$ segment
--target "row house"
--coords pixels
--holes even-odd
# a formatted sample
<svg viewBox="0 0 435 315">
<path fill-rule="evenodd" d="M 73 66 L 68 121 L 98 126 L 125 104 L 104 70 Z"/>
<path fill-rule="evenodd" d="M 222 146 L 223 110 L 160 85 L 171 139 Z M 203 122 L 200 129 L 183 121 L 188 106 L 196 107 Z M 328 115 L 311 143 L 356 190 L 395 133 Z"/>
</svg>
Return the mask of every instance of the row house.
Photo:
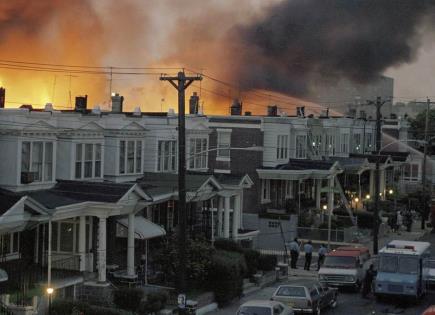
<svg viewBox="0 0 435 315">
<path fill-rule="evenodd" d="M 75 288 L 82 285 L 104 287 L 110 281 L 137 281 L 140 262 L 145 259 L 148 267 L 148 253 L 152 254 L 153 240 L 175 231 L 178 223 L 177 202 L 178 198 L 177 177 L 178 164 L 177 153 L 177 131 L 178 117 L 173 113 L 141 113 L 139 109 L 131 113 L 122 112 L 123 97 L 116 94 L 112 98 L 112 112 L 103 112 L 97 108 L 86 110 L 86 97 L 77 97 L 75 111 L 56 111 L 48 104 L 42 111 L 26 107 L 18 109 L 0 109 L 0 156 L 3 162 L 0 166 L 0 238 L 2 246 L 0 265 L 9 275 L 9 280 L 3 283 L 3 291 L 21 290 L 39 282 L 45 283 L 69 295 L 77 294 Z M 247 174 L 213 174 L 209 169 L 210 133 L 207 117 L 195 114 L 186 118 L 186 149 L 188 217 L 191 235 L 202 235 L 212 240 L 216 238 L 249 238 L 254 236 L 241 230 L 243 192 L 254 184 Z M 146 278 L 154 275 L 151 267 L 143 272 Z"/>
<path fill-rule="evenodd" d="M 369 200 L 374 194 L 374 171 L 377 157 L 372 154 L 375 149 L 375 123 L 364 118 L 332 117 L 325 112 L 318 117 L 303 115 L 303 109 L 298 109 L 296 116 L 278 115 L 277 110 L 270 107 L 266 116 L 241 115 L 241 103 L 234 102 L 231 116 L 209 116 L 209 126 L 213 130 L 210 136 L 210 144 L 217 147 L 217 151 L 209 155 L 210 170 L 215 173 L 230 174 L 247 173 L 254 182 L 253 187 L 243 192 L 243 229 L 260 231 L 255 246 L 262 248 L 269 248 L 283 243 L 282 233 L 287 241 L 296 235 L 297 215 L 309 208 L 321 210 L 331 209 L 340 204 L 346 207 L 352 218 L 352 208 L 361 207 L 364 200 Z M 388 171 L 398 164 L 402 165 L 406 156 L 395 156 L 395 162 L 389 153 L 380 157 L 381 171 L 381 198 L 385 198 L 392 184 L 388 180 Z"/>
</svg>

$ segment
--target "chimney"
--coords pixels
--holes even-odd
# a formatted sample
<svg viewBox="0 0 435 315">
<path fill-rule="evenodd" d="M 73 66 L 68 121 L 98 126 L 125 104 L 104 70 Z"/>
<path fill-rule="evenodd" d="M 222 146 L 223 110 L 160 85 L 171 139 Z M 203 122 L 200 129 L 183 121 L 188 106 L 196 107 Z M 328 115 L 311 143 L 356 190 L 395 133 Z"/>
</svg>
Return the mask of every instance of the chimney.
<svg viewBox="0 0 435 315">
<path fill-rule="evenodd" d="M 111 96 L 112 104 L 112 113 L 122 113 L 123 111 L 123 105 L 124 97 L 119 95 L 118 93 L 112 93 L 112 98 Z"/>
<path fill-rule="evenodd" d="M 303 117 L 301 118 L 305 117 L 305 106 L 299 106 L 301 107 L 296 107 L 296 113 L 297 117 Z"/>
<path fill-rule="evenodd" d="M 133 116 L 137 116 L 140 117 L 142 115 L 140 106 L 136 106 L 133 112 Z"/>
<path fill-rule="evenodd" d="M 5 106 L 5 88 L 1 87 L 0 88 L 0 108 L 4 108 Z"/>
<path fill-rule="evenodd" d="M 193 92 L 193 94 L 190 98 L 189 103 L 189 113 L 195 115 L 197 115 L 199 111 L 199 97 L 196 92 Z"/>
<path fill-rule="evenodd" d="M 278 107 L 275 105 L 269 105 L 267 108 L 267 116 L 272 117 L 276 117 L 278 114 Z"/>
<path fill-rule="evenodd" d="M 238 115 L 238 116 L 242 115 L 242 101 L 241 103 L 238 99 L 234 99 L 230 109 L 232 117 L 234 115 Z"/>
<path fill-rule="evenodd" d="M 245 114 L 245 116 L 251 116 L 252 115 L 251 111 L 246 111 Z"/>
<path fill-rule="evenodd" d="M 75 99 L 75 110 L 76 112 L 80 112 L 84 113 L 86 111 L 87 105 L 87 95 L 83 96 L 76 96 Z"/>
<path fill-rule="evenodd" d="M 54 111 L 52 103 L 46 103 L 45 106 L 44 111 L 49 112 L 50 112 Z"/>
<path fill-rule="evenodd" d="M 348 111 L 348 116 L 352 118 L 355 118 L 356 116 L 356 112 L 357 112 L 355 108 L 349 108 Z"/>
</svg>

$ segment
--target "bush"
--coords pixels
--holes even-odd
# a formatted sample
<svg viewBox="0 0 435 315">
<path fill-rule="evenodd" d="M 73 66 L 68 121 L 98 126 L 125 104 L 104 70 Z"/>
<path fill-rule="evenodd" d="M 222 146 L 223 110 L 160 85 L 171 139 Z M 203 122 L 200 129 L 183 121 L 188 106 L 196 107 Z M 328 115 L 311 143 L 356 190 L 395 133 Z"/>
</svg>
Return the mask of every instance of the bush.
<svg viewBox="0 0 435 315">
<path fill-rule="evenodd" d="M 243 248 L 236 242 L 229 240 L 223 239 L 219 239 L 214 242 L 214 245 L 216 249 L 226 251 L 234 252 L 243 253 Z"/>
<path fill-rule="evenodd" d="M 52 315 L 66 315 L 71 314 L 74 312 L 78 312 L 82 314 L 103 315 L 127 315 L 124 311 L 111 308 L 90 305 L 87 303 L 79 301 L 65 300 L 61 300 L 57 299 L 53 301 L 51 308 Z"/>
<path fill-rule="evenodd" d="M 359 213 L 358 212 L 357 217 L 358 228 L 364 228 L 369 229 L 373 228 L 373 219 L 374 221 L 373 214 L 371 213 Z"/>
<path fill-rule="evenodd" d="M 260 253 L 257 251 L 252 249 L 248 249 L 243 251 L 246 263 L 247 269 L 247 276 L 250 277 L 257 272 L 258 268 L 259 262 Z"/>
<path fill-rule="evenodd" d="M 219 306 L 223 306 L 231 302 L 234 298 L 238 298 L 242 295 L 243 280 L 243 276 L 246 270 L 242 270 L 243 266 L 244 258 L 241 254 L 233 252 L 218 251 L 213 257 L 208 279 L 210 285 L 210 289 L 214 292 L 215 298 Z"/>
<path fill-rule="evenodd" d="M 259 256 L 258 269 L 262 270 L 263 271 L 269 271 L 274 270 L 277 264 L 277 257 L 274 255 L 263 255 L 263 254 Z"/>
<path fill-rule="evenodd" d="M 142 299 L 144 295 L 144 293 L 141 289 L 137 288 L 121 288 L 123 289 L 118 289 L 113 292 L 113 301 L 116 306 L 122 309 L 128 310 L 131 311 L 136 311 L 139 307 Z"/>
<path fill-rule="evenodd" d="M 147 296 L 145 301 L 142 301 L 139 309 L 139 313 L 144 314 L 156 313 L 162 309 L 163 309 L 168 299 L 168 294 L 165 292 L 157 292 L 153 293 L 149 293 Z"/>
</svg>

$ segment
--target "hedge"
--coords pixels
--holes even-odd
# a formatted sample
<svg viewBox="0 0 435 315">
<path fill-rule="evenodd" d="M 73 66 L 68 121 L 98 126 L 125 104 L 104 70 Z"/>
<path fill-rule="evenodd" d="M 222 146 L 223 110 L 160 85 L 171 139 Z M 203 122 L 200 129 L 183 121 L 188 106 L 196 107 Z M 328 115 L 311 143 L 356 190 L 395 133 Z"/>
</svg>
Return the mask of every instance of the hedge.
<svg viewBox="0 0 435 315">
<path fill-rule="evenodd" d="M 168 299 L 169 298 L 167 293 L 162 291 L 163 292 L 155 292 L 147 294 L 146 299 L 146 300 L 141 302 L 139 309 L 139 313 L 142 314 L 149 314 L 156 313 L 162 309 L 163 309 Z"/>
<path fill-rule="evenodd" d="M 263 254 L 259 256 L 258 263 L 258 269 L 262 270 L 263 271 L 268 271 L 275 270 L 275 268 L 277 264 L 277 257 L 274 255 L 265 255 Z"/>
<path fill-rule="evenodd" d="M 259 268 L 260 251 L 259 253 L 258 251 L 251 249 L 245 249 L 243 253 L 245 258 L 247 269 L 247 276 L 250 277 L 256 273 Z"/>
<path fill-rule="evenodd" d="M 365 213 L 359 213 L 357 214 L 357 218 L 358 228 L 364 228 L 369 229 L 373 228 L 373 220 L 374 222 L 373 214 L 371 213 L 367 213 L 367 212 Z"/>
<path fill-rule="evenodd" d="M 243 249 L 238 243 L 231 240 L 221 239 L 215 240 L 214 247 L 218 250 L 228 251 L 233 252 L 243 253 L 244 250 Z"/>
<path fill-rule="evenodd" d="M 136 311 L 139 307 L 144 296 L 142 289 L 136 288 L 124 288 L 118 289 L 113 291 L 113 301 L 116 306 L 122 309 L 132 311 Z"/>
<path fill-rule="evenodd" d="M 124 311 L 111 308 L 90 305 L 87 303 L 79 301 L 64 300 L 60 299 L 53 300 L 51 307 L 51 315 L 65 315 L 72 314 L 75 310 L 75 312 L 79 312 L 84 314 L 101 315 L 127 315 L 128 313 Z"/>
<path fill-rule="evenodd" d="M 246 272 L 246 263 L 243 255 L 239 253 L 219 250 L 213 255 L 211 267 L 209 271 L 209 275 L 208 279 L 210 286 L 210 288 L 214 293 L 216 301 L 220 306 L 228 305 L 233 299 L 238 298 L 242 295 L 243 285 L 243 276 Z"/>
</svg>

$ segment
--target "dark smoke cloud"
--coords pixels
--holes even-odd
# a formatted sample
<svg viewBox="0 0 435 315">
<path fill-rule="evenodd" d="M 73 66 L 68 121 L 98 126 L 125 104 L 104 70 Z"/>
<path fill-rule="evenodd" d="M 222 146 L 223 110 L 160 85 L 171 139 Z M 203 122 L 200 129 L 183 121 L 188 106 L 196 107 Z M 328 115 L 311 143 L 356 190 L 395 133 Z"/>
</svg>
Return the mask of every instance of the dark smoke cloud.
<svg viewBox="0 0 435 315">
<path fill-rule="evenodd" d="M 238 61 L 233 78 L 239 82 L 244 89 L 268 89 L 300 96 L 306 95 L 314 83 L 331 83 L 342 77 L 360 83 L 367 83 L 377 78 L 389 67 L 409 62 L 413 60 L 420 45 L 420 38 L 424 22 L 428 20 L 434 24 L 435 1 L 431 0 L 408 1 L 404 0 L 286 0 L 272 7 L 266 12 L 263 18 L 249 25 L 233 29 L 230 35 L 231 41 L 239 42 Z"/>
</svg>

